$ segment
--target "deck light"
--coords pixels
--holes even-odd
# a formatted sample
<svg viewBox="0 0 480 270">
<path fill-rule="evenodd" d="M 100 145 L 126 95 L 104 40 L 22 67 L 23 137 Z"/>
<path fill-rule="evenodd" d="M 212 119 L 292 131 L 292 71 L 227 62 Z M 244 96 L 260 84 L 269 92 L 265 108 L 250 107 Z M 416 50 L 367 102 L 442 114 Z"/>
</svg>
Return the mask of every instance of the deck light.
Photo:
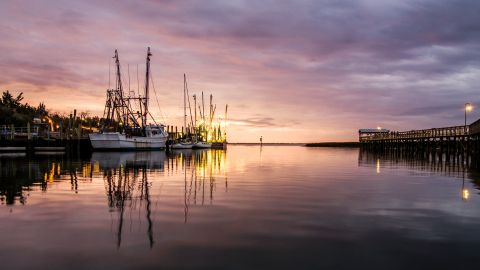
<svg viewBox="0 0 480 270">
<path fill-rule="evenodd" d="M 467 131 L 467 112 L 471 112 L 473 109 L 473 107 L 471 103 L 465 103 L 464 112 L 465 110 L 465 116 L 464 120 L 465 118 L 464 127 L 464 132 L 466 135 Z"/>
<path fill-rule="evenodd" d="M 466 103 L 465 105 L 465 109 L 468 113 L 469 112 L 473 110 L 473 106 L 469 103 Z"/>
</svg>

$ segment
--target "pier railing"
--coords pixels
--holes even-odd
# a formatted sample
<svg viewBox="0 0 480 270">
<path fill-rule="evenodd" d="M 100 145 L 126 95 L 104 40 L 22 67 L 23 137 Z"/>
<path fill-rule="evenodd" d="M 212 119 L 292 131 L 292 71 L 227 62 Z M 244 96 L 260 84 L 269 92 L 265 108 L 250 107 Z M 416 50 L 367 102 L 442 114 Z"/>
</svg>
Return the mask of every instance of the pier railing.
<svg viewBox="0 0 480 270">
<path fill-rule="evenodd" d="M 480 134 L 480 119 L 478 119 L 478 120 L 469 125 L 469 131 L 470 135 L 476 134 Z"/>
<path fill-rule="evenodd" d="M 37 137 L 39 133 L 39 128 L 35 126 L 33 127 L 14 127 L 5 125 L 1 125 L 0 128 L 0 135 L 3 136 L 15 136 L 26 137 L 28 136 Z"/>
<path fill-rule="evenodd" d="M 440 128 L 434 128 L 428 129 L 397 132 L 392 131 L 387 133 L 380 133 L 367 136 L 360 137 L 360 142 L 378 141 L 393 140 L 403 140 L 426 139 L 430 139 L 450 137 L 459 137 L 466 136 L 470 135 L 470 126 L 456 126 Z M 474 126 L 476 131 L 480 132 L 480 122 Z"/>
</svg>

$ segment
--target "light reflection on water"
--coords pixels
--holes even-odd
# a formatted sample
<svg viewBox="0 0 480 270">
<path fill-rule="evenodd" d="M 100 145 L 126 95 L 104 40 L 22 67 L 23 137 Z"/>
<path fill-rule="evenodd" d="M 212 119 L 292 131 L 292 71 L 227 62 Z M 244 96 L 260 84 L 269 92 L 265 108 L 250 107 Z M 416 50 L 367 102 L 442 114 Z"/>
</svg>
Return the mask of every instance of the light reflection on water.
<svg viewBox="0 0 480 270">
<path fill-rule="evenodd" d="M 475 251 L 480 245 L 480 208 L 478 190 L 480 176 L 464 164 L 376 154 L 352 149 L 321 148 L 317 149 L 289 146 L 230 146 L 227 151 L 216 150 L 161 152 L 116 153 L 98 152 L 85 156 L 0 157 L 0 259 L 8 269 L 52 268 L 89 269 L 112 267 L 123 269 L 156 268 L 232 268 L 236 269 L 295 268 L 380 268 L 399 269 L 441 266 L 446 267 L 479 262 Z"/>
</svg>

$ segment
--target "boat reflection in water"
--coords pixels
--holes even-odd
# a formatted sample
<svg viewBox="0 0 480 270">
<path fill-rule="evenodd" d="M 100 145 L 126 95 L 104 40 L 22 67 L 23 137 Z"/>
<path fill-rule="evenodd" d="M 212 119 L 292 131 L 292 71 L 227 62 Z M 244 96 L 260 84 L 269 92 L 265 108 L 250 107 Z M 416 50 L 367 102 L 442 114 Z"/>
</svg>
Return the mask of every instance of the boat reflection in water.
<svg viewBox="0 0 480 270">
<path fill-rule="evenodd" d="M 8 206 L 29 204 L 29 200 L 43 193 L 53 199 L 64 191 L 73 195 L 97 197 L 105 192 L 107 205 L 111 216 L 112 230 L 115 234 L 117 247 L 121 246 L 126 234 L 134 229 L 145 230 L 149 246 L 153 246 L 155 242 L 153 229 L 155 218 L 160 219 L 166 213 L 166 220 L 175 219 L 181 213 L 183 223 L 187 223 L 190 205 L 208 205 L 213 204 L 217 178 L 221 178 L 227 189 L 227 181 L 225 168 L 226 160 L 226 152 L 222 150 L 193 150 L 177 150 L 167 154 L 163 151 L 129 152 L 95 152 L 85 156 L 58 155 L 36 156 L 19 155 L 0 157 L 0 203 Z M 80 197 L 69 197 L 69 200 L 80 200 Z M 60 201 L 65 197 L 59 196 Z M 100 190 L 101 185 L 105 191 Z"/>
<path fill-rule="evenodd" d="M 92 163 L 97 164 L 102 172 L 108 201 L 108 207 L 113 211 L 118 213 L 117 240 L 117 247 L 121 246 L 124 223 L 124 217 L 126 208 L 143 210 L 145 214 L 145 218 L 147 222 L 147 234 L 150 247 L 153 247 L 154 241 L 153 239 L 151 202 L 150 193 L 151 183 L 148 182 L 147 170 L 163 170 L 163 166 L 166 158 L 165 153 L 156 151 L 157 152 L 129 152 L 125 153 L 105 152 L 95 152 L 92 156 Z"/>
<path fill-rule="evenodd" d="M 204 204 L 206 196 L 212 205 L 216 186 L 215 179 L 218 174 L 227 175 L 222 172 L 224 168 L 225 154 L 224 150 L 176 150 L 167 155 L 163 152 L 128 152 L 124 153 L 112 152 L 96 152 L 92 154 L 91 163 L 93 168 L 97 168 L 102 175 L 107 196 L 108 206 L 111 212 L 117 213 L 116 224 L 117 247 L 122 246 L 122 237 L 124 233 L 125 219 L 128 215 L 130 231 L 133 225 L 132 215 L 136 213 L 139 217 L 143 214 L 146 224 L 142 225 L 142 220 L 138 218 L 138 227 L 143 226 L 146 232 L 150 249 L 155 244 L 153 228 L 154 216 L 153 205 L 159 205 L 161 194 L 153 192 L 157 196 L 152 196 L 152 190 L 155 182 L 157 187 L 163 188 L 163 184 L 173 184 L 171 183 L 159 183 L 163 180 L 159 173 L 166 177 L 182 175 L 181 179 L 183 190 L 183 204 L 184 224 L 188 221 L 189 204 Z M 225 176 L 225 185 L 227 188 L 227 181 Z"/>
<path fill-rule="evenodd" d="M 165 151 L 150 151 L 140 152 L 136 151 L 128 152 L 120 152 L 93 152 L 91 158 L 92 164 L 98 164 L 100 170 L 108 169 L 108 170 L 116 168 L 117 169 L 121 167 L 137 168 L 144 168 L 156 170 L 162 170 L 167 157 Z"/>
<path fill-rule="evenodd" d="M 410 153 L 389 153 L 365 152 L 355 148 L 313 148 L 286 146 L 231 145 L 227 152 L 219 150 L 178 150 L 167 153 L 155 152 L 91 153 L 83 157 L 69 153 L 56 156 L 31 156 L 0 158 L 0 195 L 4 203 L 0 207 L 0 257 L 3 269 L 89 269 L 110 268 L 133 269 L 359 269 L 454 269 L 461 261 L 468 267 L 477 265 L 480 246 L 480 201 L 478 176 L 470 163 L 449 159 L 412 157 Z"/>
</svg>

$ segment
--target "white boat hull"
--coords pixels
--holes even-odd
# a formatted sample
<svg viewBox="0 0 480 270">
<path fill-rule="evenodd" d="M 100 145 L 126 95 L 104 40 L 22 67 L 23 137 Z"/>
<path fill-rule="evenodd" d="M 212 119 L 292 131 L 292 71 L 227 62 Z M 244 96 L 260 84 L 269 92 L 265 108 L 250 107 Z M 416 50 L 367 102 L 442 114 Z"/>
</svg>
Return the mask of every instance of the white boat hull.
<svg viewBox="0 0 480 270">
<path fill-rule="evenodd" d="M 88 134 L 93 148 L 96 149 L 121 150 L 137 150 L 141 149 L 146 150 L 160 149 L 164 149 L 166 146 L 167 137 L 162 136 L 150 137 L 127 137 L 123 134 L 116 132 L 107 132 L 103 133 L 96 133 Z"/>
<path fill-rule="evenodd" d="M 212 147 L 212 144 L 210 143 L 198 142 L 194 144 L 193 147 L 193 148 L 200 149 L 207 149 Z"/>
<path fill-rule="evenodd" d="M 193 144 L 191 143 L 178 143 L 171 145 L 171 148 L 174 149 L 191 149 L 193 148 Z"/>
</svg>

